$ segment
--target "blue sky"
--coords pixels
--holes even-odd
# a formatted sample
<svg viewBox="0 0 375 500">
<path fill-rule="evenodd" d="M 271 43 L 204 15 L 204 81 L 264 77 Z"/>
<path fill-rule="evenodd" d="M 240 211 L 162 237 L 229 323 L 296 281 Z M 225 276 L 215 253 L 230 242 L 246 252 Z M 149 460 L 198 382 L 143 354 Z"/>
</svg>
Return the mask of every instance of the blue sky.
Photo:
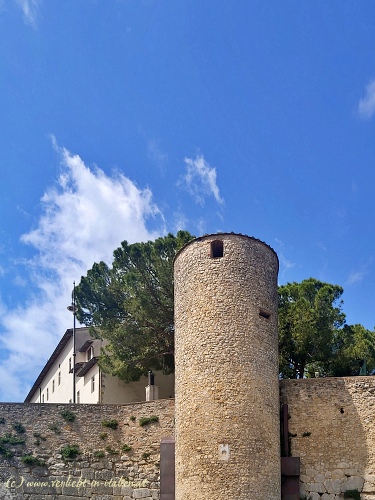
<svg viewBox="0 0 375 500">
<path fill-rule="evenodd" d="M 375 324 L 374 200 L 375 128 L 375 3 L 368 0 L 358 1 L 187 0 L 0 0 L 0 167 L 1 171 L 0 268 L 0 401 L 22 401 L 39 372 L 72 319 L 67 309 L 73 284 L 98 260 L 111 261 L 112 251 L 123 241 L 142 241 L 184 228 L 196 235 L 220 231 L 232 231 L 254 236 L 274 247 L 280 258 L 279 284 L 311 277 L 343 286 L 344 309 L 349 324 L 360 323 L 371 330 Z"/>
</svg>

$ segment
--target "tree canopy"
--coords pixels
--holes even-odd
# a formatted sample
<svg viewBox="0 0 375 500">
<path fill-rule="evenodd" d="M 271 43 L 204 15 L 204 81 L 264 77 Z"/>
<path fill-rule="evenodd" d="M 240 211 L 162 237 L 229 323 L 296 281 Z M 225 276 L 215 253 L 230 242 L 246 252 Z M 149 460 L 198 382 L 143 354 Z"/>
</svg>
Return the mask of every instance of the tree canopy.
<svg viewBox="0 0 375 500">
<path fill-rule="evenodd" d="M 195 237 L 185 231 L 179 231 L 176 236 L 169 234 L 152 242 L 129 244 L 125 241 L 114 252 L 114 259 L 111 268 L 103 262 L 95 263 L 76 288 L 77 311 L 77 319 L 86 326 L 90 326 L 99 336 L 109 341 L 102 353 L 100 362 L 103 369 L 125 381 L 137 380 L 150 369 L 163 370 L 166 374 L 174 371 L 173 261 L 178 250 Z"/>
<path fill-rule="evenodd" d="M 375 334 L 360 325 L 349 326 L 345 324 L 345 315 L 342 311 L 342 287 L 326 283 L 311 278 L 298 283 L 290 283 L 279 287 L 279 332 L 280 372 L 283 377 L 300 378 L 307 376 L 314 376 L 314 372 L 318 371 L 322 376 L 341 376 L 358 374 L 361 360 L 366 360 L 368 368 L 375 367 L 374 347 Z"/>
<path fill-rule="evenodd" d="M 160 370 L 171 374 L 174 370 L 174 336 L 173 261 L 177 252 L 194 237 L 186 231 L 179 231 L 176 236 L 169 234 L 152 242 L 129 244 L 125 241 L 114 252 L 114 259 L 111 267 L 103 262 L 95 263 L 76 288 L 77 320 L 89 327 L 107 342 L 99 358 L 102 369 L 126 381 L 136 380 L 150 369 Z M 299 283 L 289 283 L 279 287 L 279 333 L 280 373 L 282 377 L 299 378 L 313 375 L 317 371 L 323 376 L 341 376 L 358 374 L 361 361 L 366 360 L 368 370 L 375 368 L 375 332 L 367 330 L 361 325 L 345 325 L 345 315 L 342 310 L 342 287 L 322 282 L 312 277 Z"/>
</svg>

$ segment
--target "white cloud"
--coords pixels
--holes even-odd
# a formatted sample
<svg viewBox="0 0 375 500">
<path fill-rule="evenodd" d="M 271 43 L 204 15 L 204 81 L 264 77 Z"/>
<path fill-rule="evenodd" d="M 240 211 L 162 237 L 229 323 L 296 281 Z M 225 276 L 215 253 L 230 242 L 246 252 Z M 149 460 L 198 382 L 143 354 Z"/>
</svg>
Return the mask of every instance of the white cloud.
<svg viewBox="0 0 375 500">
<path fill-rule="evenodd" d="M 352 285 L 356 283 L 361 282 L 364 278 L 366 274 L 365 271 L 353 271 L 351 272 L 350 272 L 348 277 L 345 283 L 345 285 Z"/>
<path fill-rule="evenodd" d="M 362 118 L 371 118 L 375 111 L 375 79 L 372 79 L 366 88 L 366 94 L 364 98 L 360 99 L 358 106 L 358 112 Z"/>
<path fill-rule="evenodd" d="M 295 263 L 287 259 L 282 252 L 279 252 L 278 255 L 280 262 L 280 263 L 283 268 L 283 273 L 284 273 L 289 270 L 295 266 Z"/>
<path fill-rule="evenodd" d="M 148 188 L 140 189 L 120 172 L 110 177 L 98 168 L 91 169 L 86 166 L 80 157 L 58 147 L 62 160 L 62 171 L 55 186 L 47 190 L 42 198 L 42 214 L 35 228 L 21 237 L 22 241 L 35 249 L 35 257 L 27 263 L 30 281 L 35 285 L 25 304 L 19 305 L 16 309 L 6 310 L 1 302 L 2 313 L 0 323 L 0 342 L 3 357 L 0 361 L 0 400 L 23 400 L 37 375 L 66 329 L 72 327 L 72 318 L 66 307 L 70 304 L 73 281 L 79 283 L 80 279 L 93 264 L 101 260 L 111 263 L 113 250 L 124 240 L 131 242 L 153 239 L 165 233 L 164 222 L 161 212 L 152 200 L 152 193 Z M 159 226 L 150 231 L 146 223 L 154 218 Z"/>
<path fill-rule="evenodd" d="M 216 168 L 210 166 L 203 156 L 199 155 L 195 159 L 185 158 L 184 160 L 186 168 L 186 172 L 179 184 L 183 184 L 186 189 L 194 198 L 198 204 L 203 205 L 206 196 L 213 195 L 217 202 L 222 205 L 225 201 L 220 196 L 219 189 L 217 185 L 217 175 Z"/>
<path fill-rule="evenodd" d="M 15 0 L 17 4 L 21 9 L 23 13 L 24 21 L 28 24 L 34 28 L 36 28 L 38 19 L 40 15 L 40 7 L 43 0 Z"/>
<path fill-rule="evenodd" d="M 369 273 L 369 269 L 371 264 L 372 264 L 373 258 L 371 257 L 366 260 L 367 261 L 358 266 L 358 270 L 352 270 L 349 274 L 344 286 L 349 286 L 361 282 L 366 278 Z"/>
</svg>

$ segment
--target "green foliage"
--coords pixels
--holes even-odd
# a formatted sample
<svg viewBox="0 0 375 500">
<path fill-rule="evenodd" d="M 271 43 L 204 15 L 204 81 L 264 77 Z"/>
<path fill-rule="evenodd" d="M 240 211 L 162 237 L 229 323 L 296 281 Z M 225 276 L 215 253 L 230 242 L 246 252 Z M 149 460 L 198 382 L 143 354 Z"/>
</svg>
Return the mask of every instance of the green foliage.
<svg viewBox="0 0 375 500">
<path fill-rule="evenodd" d="M 136 419 L 136 417 L 135 416 L 131 416 L 130 419 L 131 421 L 135 421 Z"/>
<path fill-rule="evenodd" d="M 21 423 L 17 422 L 14 425 L 13 423 L 13 428 L 17 433 L 21 434 L 26 432 L 26 430 L 24 426 Z"/>
<path fill-rule="evenodd" d="M 142 452 L 141 458 L 145 460 L 147 460 L 151 455 L 151 453 L 145 452 L 143 454 Z"/>
<path fill-rule="evenodd" d="M 53 423 L 48 426 L 48 429 L 52 431 L 56 434 L 61 434 L 61 430 L 58 424 L 54 423 Z"/>
<path fill-rule="evenodd" d="M 117 451 L 113 449 L 109 446 L 107 446 L 106 449 L 107 453 L 111 455 L 117 455 L 118 453 Z"/>
<path fill-rule="evenodd" d="M 25 439 L 19 436 L 16 436 L 9 433 L 6 434 L 0 437 L 0 443 L 2 444 L 21 445 L 25 443 Z"/>
<path fill-rule="evenodd" d="M 0 444 L 0 455 L 1 455 L 6 458 L 11 458 L 13 457 L 13 453 L 11 451 L 6 445 L 2 444 Z"/>
<path fill-rule="evenodd" d="M 333 345 L 337 330 L 344 324 L 345 316 L 341 311 L 342 304 L 340 300 L 343 290 L 340 286 L 332 285 L 311 278 L 300 283 L 290 283 L 279 287 L 279 336 L 280 358 L 280 371 L 283 376 L 293 378 L 302 378 L 314 362 L 324 364 L 331 358 Z M 316 365 L 311 368 L 316 370 Z"/>
<path fill-rule="evenodd" d="M 33 435 L 35 438 L 38 438 L 44 441 L 46 441 L 46 437 L 41 435 L 39 432 L 34 432 Z"/>
<path fill-rule="evenodd" d="M 132 449 L 133 448 L 129 445 L 125 444 L 122 447 L 122 451 L 125 452 L 131 451 Z"/>
<path fill-rule="evenodd" d="M 108 436 L 108 433 L 104 432 L 105 433 L 101 433 L 99 436 L 101 440 L 106 440 Z"/>
<path fill-rule="evenodd" d="M 38 446 L 40 445 L 42 441 L 46 441 L 47 438 L 39 433 L 37 432 L 36 432 L 32 434 L 36 439 L 34 443 L 37 447 Z"/>
<path fill-rule="evenodd" d="M 359 324 L 355 325 L 345 325 L 342 329 L 337 331 L 334 341 L 333 354 L 327 369 L 328 374 L 332 376 L 345 376 L 358 375 L 360 370 L 360 364 L 366 359 L 367 370 L 370 371 L 375 368 L 375 332 L 368 330 Z"/>
<path fill-rule="evenodd" d="M 64 460 L 73 460 L 81 453 L 78 445 L 72 444 L 74 445 L 67 445 L 62 448 L 61 451 L 62 456 Z"/>
<path fill-rule="evenodd" d="M 155 415 L 153 415 L 149 417 L 143 417 L 139 419 L 139 424 L 140 426 L 144 426 L 150 423 L 157 422 L 159 421 L 159 417 Z"/>
<path fill-rule="evenodd" d="M 361 497 L 359 491 L 357 490 L 348 490 L 344 492 L 344 498 L 349 499 L 356 500 L 360 500 Z"/>
<path fill-rule="evenodd" d="M 45 462 L 30 454 L 28 454 L 21 457 L 21 461 L 25 464 L 31 466 L 44 466 L 45 464 Z"/>
<path fill-rule="evenodd" d="M 368 372 L 375 368 L 375 332 L 367 330 L 360 324 L 350 326 L 345 324 L 345 315 L 342 311 L 342 302 L 340 298 L 344 290 L 339 286 L 321 282 L 315 279 L 311 278 L 300 283 L 290 283 L 279 287 L 279 330 L 280 372 L 283 377 L 293 378 L 314 377 L 316 371 L 322 376 L 341 376 L 358 375 L 361 362 L 366 361 Z"/>
<path fill-rule="evenodd" d="M 130 244 L 124 241 L 114 253 L 114 260 L 111 268 L 103 262 L 95 263 L 76 288 L 76 295 L 78 308 L 77 315 L 79 321 L 92 328 L 104 338 L 109 340 L 109 344 L 101 355 L 100 364 L 103 370 L 125 381 L 139 380 L 140 376 L 147 373 L 149 369 L 162 370 L 166 373 L 174 372 L 174 324 L 173 301 L 173 261 L 177 251 L 194 237 L 187 232 L 179 231 L 176 236 L 170 234 L 153 242 Z"/>
<path fill-rule="evenodd" d="M 93 457 L 99 458 L 103 458 L 105 455 L 104 451 L 100 450 L 96 450 L 98 451 L 94 451 L 93 455 L 95 456 Z"/>
<path fill-rule="evenodd" d="M 13 452 L 9 449 L 8 445 L 22 445 L 25 443 L 25 439 L 19 436 L 13 435 L 9 433 L 6 434 L 0 437 L 0 455 L 4 456 L 5 458 L 9 458 L 13 457 Z"/>
<path fill-rule="evenodd" d="M 4 417 L 0 417 L 0 424 L 5 424 L 5 418 Z"/>
<path fill-rule="evenodd" d="M 173 261 L 176 253 L 194 237 L 186 231 L 179 231 L 176 236 L 169 234 L 165 237 L 145 243 L 128 244 L 125 240 L 114 252 L 112 267 L 103 262 L 95 263 L 76 288 L 77 317 L 80 322 L 91 327 L 92 334 L 109 341 L 102 351 L 99 362 L 102 370 L 128 382 L 137 380 L 151 369 L 160 370 L 167 374 L 174 371 Z M 375 368 L 375 333 L 359 325 L 345 326 L 345 315 L 342 311 L 342 287 L 310 278 L 299 283 L 289 283 L 279 287 L 279 332 L 280 376 L 284 378 L 314 377 L 316 371 L 322 376 L 358 375 L 361 360 L 366 360 L 368 370 Z"/>
<path fill-rule="evenodd" d="M 114 419 L 112 420 L 106 420 L 102 421 L 102 425 L 105 427 L 115 430 L 117 429 L 118 425 L 118 421 Z"/>
<path fill-rule="evenodd" d="M 65 409 L 61 411 L 60 414 L 64 420 L 65 420 L 68 422 L 73 422 L 75 419 L 76 418 L 74 413 L 68 409 Z"/>
</svg>

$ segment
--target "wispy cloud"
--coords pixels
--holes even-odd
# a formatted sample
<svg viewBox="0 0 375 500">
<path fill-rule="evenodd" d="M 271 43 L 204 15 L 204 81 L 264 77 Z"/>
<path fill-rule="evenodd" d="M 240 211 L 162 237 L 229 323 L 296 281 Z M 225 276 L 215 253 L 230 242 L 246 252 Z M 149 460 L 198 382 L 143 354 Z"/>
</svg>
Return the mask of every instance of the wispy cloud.
<svg viewBox="0 0 375 500">
<path fill-rule="evenodd" d="M 294 267 L 295 265 L 295 263 L 286 258 L 282 252 L 279 252 L 278 255 L 280 262 L 280 263 L 283 268 L 283 272 L 287 271 Z"/>
<path fill-rule="evenodd" d="M 363 118 L 367 119 L 371 118 L 375 111 L 375 78 L 369 82 L 366 88 L 366 94 L 364 98 L 360 99 L 358 106 L 359 115 Z"/>
<path fill-rule="evenodd" d="M 294 268 L 295 264 L 295 262 L 293 262 L 285 257 L 284 250 L 285 252 L 285 245 L 283 241 L 276 237 L 275 240 L 277 248 L 278 246 L 278 250 L 277 252 L 280 264 L 280 277 L 285 275 L 290 269 Z"/>
<path fill-rule="evenodd" d="M 130 242 L 143 241 L 156 238 L 165 232 L 163 216 L 154 201 L 150 189 L 141 189 L 121 173 L 108 177 L 100 168 L 89 169 L 79 156 L 71 154 L 68 150 L 57 147 L 62 160 L 61 173 L 55 186 L 48 189 L 41 198 L 42 214 L 35 227 L 21 238 L 25 244 L 31 245 L 35 253 L 34 258 L 27 263 L 28 279 L 34 286 L 26 303 L 9 310 L 0 302 L 2 313 L 0 321 L 0 345 L 2 349 L 2 358 L 0 362 L 0 400 L 23 400 L 31 384 L 66 329 L 71 327 L 71 315 L 65 308 L 70 303 L 73 281 L 79 282 L 93 263 L 102 260 L 112 263 L 112 252 L 125 239 Z M 149 221 L 153 221 L 154 230 L 148 229 Z"/>
<path fill-rule="evenodd" d="M 352 285 L 359 282 L 363 281 L 363 280 L 366 275 L 366 274 L 365 270 L 359 270 L 357 271 L 351 271 L 345 283 L 345 285 Z"/>
<path fill-rule="evenodd" d="M 154 139 L 150 139 L 147 144 L 148 156 L 159 168 L 163 174 L 165 174 L 166 166 L 168 159 L 168 154 L 163 151 L 162 150 L 158 141 Z"/>
<path fill-rule="evenodd" d="M 187 190 L 193 197 L 197 204 L 204 205 L 205 197 L 212 195 L 220 205 L 224 204 L 224 199 L 221 198 L 219 188 L 217 184 L 217 175 L 216 168 L 210 166 L 208 162 L 204 159 L 203 155 L 198 155 L 195 159 L 189 158 L 184 159 L 186 171 L 179 184 L 185 187 Z"/>
<path fill-rule="evenodd" d="M 358 269 L 357 270 L 353 270 L 349 273 L 348 277 L 345 282 L 344 287 L 345 285 L 349 286 L 363 281 L 369 273 L 369 267 L 371 264 L 373 260 L 371 256 L 364 264 L 360 265 Z"/>
<path fill-rule="evenodd" d="M 38 27 L 37 26 L 37 22 L 40 16 L 40 9 L 42 0 L 15 0 L 18 6 L 21 8 L 25 22 L 34 28 Z"/>
</svg>

